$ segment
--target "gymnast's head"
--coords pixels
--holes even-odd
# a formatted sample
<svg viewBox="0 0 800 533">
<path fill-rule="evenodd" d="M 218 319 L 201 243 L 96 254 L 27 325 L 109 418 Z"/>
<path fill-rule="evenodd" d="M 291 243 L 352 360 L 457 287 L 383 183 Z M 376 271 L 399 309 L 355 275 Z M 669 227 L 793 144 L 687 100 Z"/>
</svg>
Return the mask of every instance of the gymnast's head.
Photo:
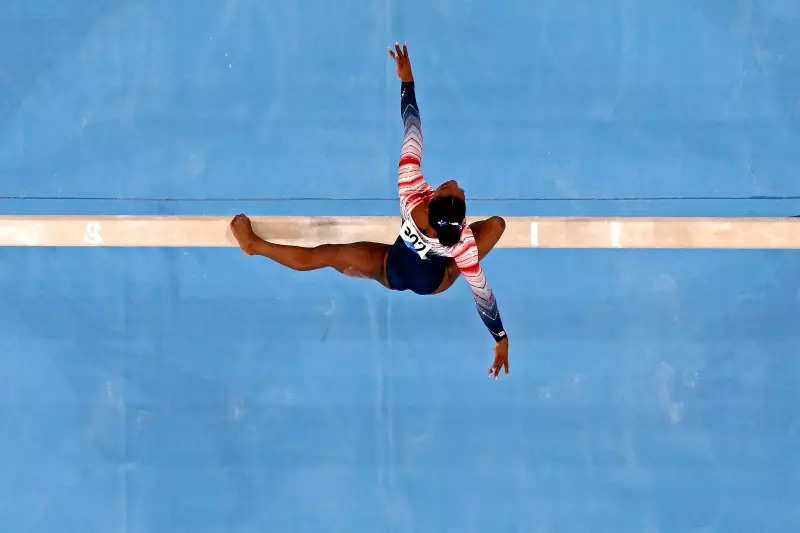
<svg viewBox="0 0 800 533">
<path fill-rule="evenodd" d="M 441 184 L 435 191 L 433 196 L 428 205 L 428 222 L 436 231 L 439 242 L 445 246 L 451 246 L 457 243 L 466 224 L 465 219 L 466 208 L 464 191 L 460 188 L 455 180 L 450 180 Z"/>
</svg>

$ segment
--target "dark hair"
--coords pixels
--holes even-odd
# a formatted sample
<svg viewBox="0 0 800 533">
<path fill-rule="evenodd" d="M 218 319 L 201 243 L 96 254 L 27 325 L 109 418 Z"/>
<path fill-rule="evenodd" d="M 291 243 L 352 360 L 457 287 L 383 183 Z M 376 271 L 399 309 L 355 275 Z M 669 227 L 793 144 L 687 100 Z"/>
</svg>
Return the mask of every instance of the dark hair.
<svg viewBox="0 0 800 533">
<path fill-rule="evenodd" d="M 428 223 L 436 230 L 439 242 L 445 246 L 451 246 L 459 242 L 462 229 L 462 223 L 465 218 L 466 206 L 464 200 L 452 196 L 436 197 L 428 204 Z"/>
</svg>

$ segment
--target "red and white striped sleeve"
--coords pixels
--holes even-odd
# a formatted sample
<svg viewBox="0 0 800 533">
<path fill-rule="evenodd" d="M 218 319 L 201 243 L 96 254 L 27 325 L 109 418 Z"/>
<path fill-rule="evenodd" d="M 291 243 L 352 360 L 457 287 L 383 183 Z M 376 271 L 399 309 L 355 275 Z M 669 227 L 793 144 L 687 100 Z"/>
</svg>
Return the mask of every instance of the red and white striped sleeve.
<svg viewBox="0 0 800 533">
<path fill-rule="evenodd" d="M 398 191 L 403 219 L 410 219 L 412 210 L 426 199 L 432 190 L 429 184 L 425 181 L 421 171 L 422 145 L 423 141 L 420 117 L 415 95 L 413 82 L 403 82 L 401 86 L 401 113 L 404 125 L 404 134 L 398 170 Z"/>
<path fill-rule="evenodd" d="M 487 281 L 479 262 L 478 247 L 471 229 L 467 226 L 462 232 L 461 241 L 452 247 L 453 257 L 460 272 L 471 288 L 480 317 L 497 342 L 506 337 L 494 294 Z"/>
</svg>

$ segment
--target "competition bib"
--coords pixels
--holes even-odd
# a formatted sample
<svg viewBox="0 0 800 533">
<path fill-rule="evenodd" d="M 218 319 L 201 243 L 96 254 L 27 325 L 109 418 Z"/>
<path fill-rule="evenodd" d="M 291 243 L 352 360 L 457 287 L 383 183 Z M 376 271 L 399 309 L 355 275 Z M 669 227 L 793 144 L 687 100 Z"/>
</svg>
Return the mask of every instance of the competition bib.
<svg viewBox="0 0 800 533">
<path fill-rule="evenodd" d="M 400 236 L 406 245 L 415 252 L 423 259 L 426 259 L 426 254 L 431 248 L 431 246 L 425 243 L 412 222 L 408 220 L 404 220 L 401 230 Z"/>
</svg>

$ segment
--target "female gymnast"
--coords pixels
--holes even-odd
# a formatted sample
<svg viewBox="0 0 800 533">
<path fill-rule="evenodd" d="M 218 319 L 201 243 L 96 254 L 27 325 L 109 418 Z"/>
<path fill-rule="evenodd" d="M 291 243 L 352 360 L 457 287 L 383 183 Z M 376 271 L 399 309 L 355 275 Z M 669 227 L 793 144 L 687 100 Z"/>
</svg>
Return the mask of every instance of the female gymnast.
<svg viewBox="0 0 800 533">
<path fill-rule="evenodd" d="M 496 341 L 494 361 L 487 374 L 497 380 L 502 368 L 509 374 L 508 354 L 509 342 L 501 321 L 495 298 L 479 263 L 497 243 L 505 228 L 505 221 L 498 216 L 465 225 L 466 206 L 464 192 L 455 180 L 450 180 L 433 189 L 421 175 L 422 138 L 420 118 L 415 96 L 414 83 L 407 47 L 396 45 L 387 51 L 396 63 L 397 74 L 401 81 L 401 113 L 405 129 L 398 171 L 398 187 L 402 220 L 400 234 L 393 245 L 370 242 L 343 244 L 326 244 L 310 248 L 276 244 L 262 239 L 254 233 L 249 219 L 241 213 L 231 221 L 231 230 L 245 254 L 264 256 L 295 270 L 303 271 L 332 267 L 346 275 L 373 279 L 392 290 L 410 290 L 421 295 L 442 293 L 462 274 L 472 290 L 480 317 Z"/>
</svg>

